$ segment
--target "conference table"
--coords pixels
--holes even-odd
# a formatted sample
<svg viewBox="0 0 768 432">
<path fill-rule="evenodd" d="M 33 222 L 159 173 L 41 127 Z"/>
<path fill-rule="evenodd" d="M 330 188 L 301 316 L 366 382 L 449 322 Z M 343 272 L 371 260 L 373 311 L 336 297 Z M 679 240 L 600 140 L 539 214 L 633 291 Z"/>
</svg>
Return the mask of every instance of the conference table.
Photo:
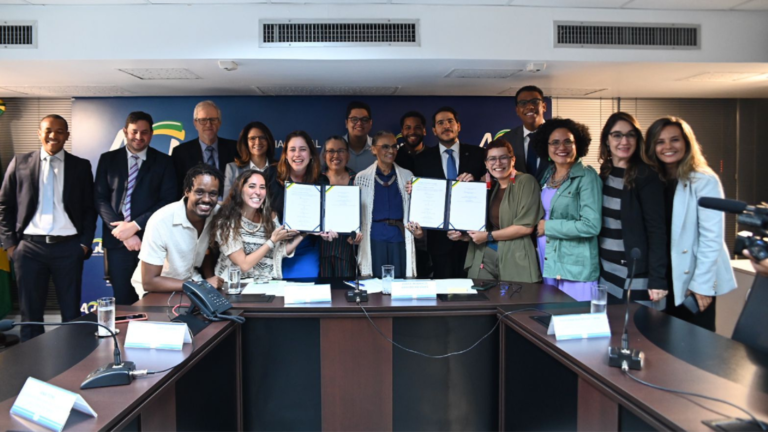
<svg viewBox="0 0 768 432">
<path fill-rule="evenodd" d="M 265 304 L 247 296 L 232 297 L 236 313 L 246 318 L 244 325 L 215 321 L 195 336 L 193 344 L 176 354 L 154 350 L 126 350 L 126 359 L 137 362 L 137 367 L 157 370 L 178 364 L 171 372 L 139 378 L 127 386 L 79 391 L 79 385 L 88 373 L 112 360 L 112 341 L 93 337 L 93 329 L 85 326 L 61 327 L 0 354 L 0 429 L 27 430 L 36 427 L 7 413 L 28 375 L 80 393 L 99 414 L 96 420 L 74 411 L 65 430 L 578 430 L 707 430 L 702 421 L 745 415 L 726 405 L 668 394 L 642 386 L 607 364 L 607 347 L 619 343 L 624 319 L 622 306 L 607 307 L 613 337 L 560 341 L 546 334 L 546 327 L 531 316 L 589 312 L 589 303 L 577 301 L 551 285 L 503 284 L 484 292 L 482 298 L 470 301 L 464 296 L 429 300 L 397 300 L 375 293 L 361 306 L 346 300 L 347 286 L 332 280 L 331 303 L 286 306 L 280 296 Z M 765 354 L 641 305 L 632 305 L 630 319 L 631 346 L 646 352 L 645 369 L 631 372 L 637 377 L 658 384 L 723 398 L 746 407 L 764 420 L 768 418 L 768 361 Z M 118 307 L 118 312 L 145 311 L 152 320 L 169 320 L 168 294 L 149 294 L 131 307 Z M 433 356 L 462 352 L 442 358 L 429 358 L 413 351 Z M 125 324 L 121 324 L 120 344 L 124 340 Z M 173 303 L 189 301 L 176 295 Z"/>
</svg>

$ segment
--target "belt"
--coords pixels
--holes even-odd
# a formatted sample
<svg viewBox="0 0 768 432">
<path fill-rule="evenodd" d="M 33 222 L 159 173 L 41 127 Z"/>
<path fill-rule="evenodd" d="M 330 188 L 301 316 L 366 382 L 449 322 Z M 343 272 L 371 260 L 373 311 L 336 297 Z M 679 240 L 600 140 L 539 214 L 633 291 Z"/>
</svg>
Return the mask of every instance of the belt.
<svg viewBox="0 0 768 432">
<path fill-rule="evenodd" d="M 24 240 L 37 243 L 41 243 L 52 244 L 61 242 L 79 237 L 77 234 L 66 236 L 27 235 L 25 233 L 22 237 L 23 241 Z"/>
<path fill-rule="evenodd" d="M 372 222 L 384 223 L 390 226 L 394 226 L 398 227 L 401 232 L 401 233 L 404 237 L 404 232 L 405 230 L 404 225 L 402 220 L 398 219 L 386 219 L 382 220 L 376 220 Z"/>
</svg>

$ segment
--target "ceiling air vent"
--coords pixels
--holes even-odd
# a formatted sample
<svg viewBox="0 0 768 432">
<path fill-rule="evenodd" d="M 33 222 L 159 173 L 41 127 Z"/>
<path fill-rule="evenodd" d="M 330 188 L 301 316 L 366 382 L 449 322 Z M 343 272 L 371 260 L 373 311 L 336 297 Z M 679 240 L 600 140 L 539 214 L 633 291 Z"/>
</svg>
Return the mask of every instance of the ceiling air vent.
<svg viewBox="0 0 768 432">
<path fill-rule="evenodd" d="M 0 21 L 0 48 L 6 49 L 15 48 L 37 48 L 37 23 L 34 21 L 21 21 L 17 22 L 7 21 Z"/>
<path fill-rule="evenodd" d="M 639 23 L 574 22 L 556 21 L 554 25 L 554 48 L 610 48 L 633 49 L 700 49 L 701 33 L 701 25 L 685 24 Z"/>
<path fill-rule="evenodd" d="M 261 34 L 259 47 L 343 47 L 366 46 L 420 46 L 419 27 L 419 20 L 295 20 L 260 20 Z"/>
</svg>

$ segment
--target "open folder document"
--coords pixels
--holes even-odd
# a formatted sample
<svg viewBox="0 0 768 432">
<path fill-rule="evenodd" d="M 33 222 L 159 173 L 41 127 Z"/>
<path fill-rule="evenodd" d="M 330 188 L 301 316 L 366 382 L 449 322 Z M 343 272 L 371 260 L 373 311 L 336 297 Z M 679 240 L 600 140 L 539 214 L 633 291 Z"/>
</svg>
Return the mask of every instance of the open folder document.
<svg viewBox="0 0 768 432">
<path fill-rule="evenodd" d="M 287 228 L 304 232 L 318 232 L 333 231 L 344 234 L 348 234 L 360 231 L 361 223 L 361 205 L 360 190 L 359 186 L 337 185 L 327 185 L 323 186 L 292 183 L 287 183 L 285 187 L 284 210 L 284 223 Z"/>
<path fill-rule="evenodd" d="M 482 182 L 463 182 L 447 180 L 414 177 L 412 183 L 412 193 L 408 221 L 419 223 L 422 228 L 429 229 L 466 231 L 471 230 L 479 231 L 485 229 L 486 220 L 487 194 L 486 184 Z"/>
</svg>

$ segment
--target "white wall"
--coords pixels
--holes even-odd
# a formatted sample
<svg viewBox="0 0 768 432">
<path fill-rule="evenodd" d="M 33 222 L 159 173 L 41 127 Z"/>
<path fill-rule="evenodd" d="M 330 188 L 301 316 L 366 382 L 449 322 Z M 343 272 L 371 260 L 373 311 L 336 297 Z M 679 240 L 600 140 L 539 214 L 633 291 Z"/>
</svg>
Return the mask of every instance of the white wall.
<svg viewBox="0 0 768 432">
<path fill-rule="evenodd" d="M 713 11 L 709 12 L 599 9 L 572 9 L 517 7 L 418 6 L 398 5 L 146 5 L 124 6 L 0 6 L 0 19 L 5 20 L 38 20 L 39 45 L 37 50 L 0 50 L 0 60 L 224 59 L 470 59 L 570 61 L 701 62 L 767 62 L 768 58 L 765 43 L 768 39 L 768 12 Z M 259 18 L 405 18 L 421 20 L 421 48 L 388 47 L 362 48 L 281 48 L 259 49 L 258 44 L 258 22 Z M 553 20 L 616 21 L 702 24 L 702 50 L 588 50 L 552 48 Z"/>
</svg>

